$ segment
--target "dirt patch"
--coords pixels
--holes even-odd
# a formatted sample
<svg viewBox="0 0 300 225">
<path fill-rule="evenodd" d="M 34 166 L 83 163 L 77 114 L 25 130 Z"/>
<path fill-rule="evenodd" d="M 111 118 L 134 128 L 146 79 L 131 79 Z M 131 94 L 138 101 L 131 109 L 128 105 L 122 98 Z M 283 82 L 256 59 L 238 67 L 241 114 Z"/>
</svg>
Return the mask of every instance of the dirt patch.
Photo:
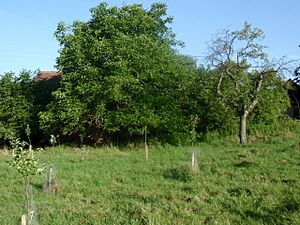
<svg viewBox="0 0 300 225">
<path fill-rule="evenodd" d="M 9 151 L 7 150 L 0 150 L 0 156 L 6 156 L 10 155 Z"/>
</svg>

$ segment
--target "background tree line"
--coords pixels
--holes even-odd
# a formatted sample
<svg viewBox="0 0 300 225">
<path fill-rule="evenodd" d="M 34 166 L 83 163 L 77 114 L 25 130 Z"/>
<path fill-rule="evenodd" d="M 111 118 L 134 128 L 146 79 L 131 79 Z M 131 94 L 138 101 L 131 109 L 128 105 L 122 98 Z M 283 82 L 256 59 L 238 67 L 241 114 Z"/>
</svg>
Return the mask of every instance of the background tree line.
<svg viewBox="0 0 300 225">
<path fill-rule="evenodd" d="M 142 140 L 145 134 L 153 141 L 165 142 L 176 144 L 192 142 L 212 132 L 224 135 L 240 134 L 240 142 L 245 144 L 247 131 L 251 133 L 267 130 L 284 120 L 289 101 L 281 71 L 287 62 L 269 60 L 260 42 L 263 32 L 247 23 L 238 31 L 225 30 L 209 43 L 206 66 L 199 65 L 193 57 L 180 54 L 177 49 L 184 44 L 177 40 L 170 26 L 172 18 L 167 15 L 167 5 L 159 3 L 153 4 L 149 10 L 138 4 L 119 7 L 109 7 L 105 2 L 91 9 L 91 18 L 88 22 L 75 21 L 70 25 L 59 23 L 55 35 L 60 45 L 59 56 L 57 60 L 57 69 L 63 74 L 58 87 L 48 87 L 51 92 L 50 96 L 43 95 L 47 88 L 34 79 L 35 73 L 24 71 L 17 75 L 8 72 L 0 77 L 0 139 L 2 143 L 24 134 L 27 123 L 33 129 L 33 139 L 37 142 L 49 139 L 49 135 L 59 135 L 62 141 L 80 141 L 86 143 L 123 143 Z"/>
</svg>

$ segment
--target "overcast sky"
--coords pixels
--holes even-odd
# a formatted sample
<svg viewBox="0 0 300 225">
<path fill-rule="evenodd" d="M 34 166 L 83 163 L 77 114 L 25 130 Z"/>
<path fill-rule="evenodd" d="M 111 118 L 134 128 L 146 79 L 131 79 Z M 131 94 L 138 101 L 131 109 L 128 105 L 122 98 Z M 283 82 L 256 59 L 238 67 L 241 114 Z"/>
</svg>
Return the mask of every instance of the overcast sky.
<svg viewBox="0 0 300 225">
<path fill-rule="evenodd" d="M 300 58 L 300 31 L 299 27 L 300 23 L 300 0 L 186 0 L 166 0 L 161 2 L 167 3 L 168 7 L 168 14 L 174 17 L 174 22 L 171 26 L 178 39 L 185 42 L 186 47 L 179 50 L 184 54 L 200 57 L 205 55 L 207 42 L 211 39 L 212 35 L 218 31 L 227 28 L 234 30 L 242 27 L 245 21 L 252 23 L 254 27 L 258 27 L 264 30 L 265 36 L 264 44 L 269 45 L 268 51 L 270 58 L 278 58 L 282 56 L 287 56 L 291 58 Z M 59 21 L 64 21 L 70 23 L 75 20 L 87 21 L 90 17 L 89 9 L 101 3 L 101 1 L 91 0 L 9 0 L 11 1 L 0 1 L 0 25 L 1 30 L 0 41 L 0 74 L 11 71 L 18 73 L 23 69 L 32 70 L 54 70 L 55 60 L 58 55 L 59 46 L 53 34 Z M 128 0 L 114 1 L 110 0 L 106 2 L 110 5 L 122 6 L 123 4 L 142 3 L 145 8 L 149 8 L 152 3 L 158 1 L 146 0 Z"/>
</svg>

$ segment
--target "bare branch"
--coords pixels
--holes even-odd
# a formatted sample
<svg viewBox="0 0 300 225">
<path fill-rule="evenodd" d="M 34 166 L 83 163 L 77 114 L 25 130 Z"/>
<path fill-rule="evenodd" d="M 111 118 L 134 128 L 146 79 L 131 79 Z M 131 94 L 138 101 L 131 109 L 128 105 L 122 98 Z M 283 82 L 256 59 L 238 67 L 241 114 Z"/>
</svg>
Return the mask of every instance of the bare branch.
<svg viewBox="0 0 300 225">
<path fill-rule="evenodd" d="M 224 75 L 225 74 L 221 73 L 218 83 L 217 88 L 217 93 L 219 96 L 223 96 L 221 89 L 221 85 L 224 77 Z"/>
</svg>

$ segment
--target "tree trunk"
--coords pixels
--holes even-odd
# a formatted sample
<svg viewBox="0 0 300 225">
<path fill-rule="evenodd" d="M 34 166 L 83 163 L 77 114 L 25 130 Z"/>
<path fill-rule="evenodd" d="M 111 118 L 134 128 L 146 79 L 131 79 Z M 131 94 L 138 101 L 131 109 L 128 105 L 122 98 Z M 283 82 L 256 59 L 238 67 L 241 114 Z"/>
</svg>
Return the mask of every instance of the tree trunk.
<svg viewBox="0 0 300 225">
<path fill-rule="evenodd" d="M 148 152 L 147 136 L 147 126 L 145 126 L 144 131 L 144 141 L 145 155 L 145 159 L 148 160 L 149 159 Z"/>
<path fill-rule="evenodd" d="M 29 178 L 30 177 L 26 176 L 24 178 L 25 195 L 25 201 L 26 215 L 25 213 L 26 217 L 25 215 L 26 220 L 26 224 L 29 224 L 30 207 L 30 198 L 28 190 L 29 186 Z"/>
<path fill-rule="evenodd" d="M 240 140 L 240 144 L 245 144 L 247 141 L 247 119 L 248 113 L 245 109 L 245 111 L 241 112 L 240 117 L 240 127 L 239 134 Z"/>
</svg>

